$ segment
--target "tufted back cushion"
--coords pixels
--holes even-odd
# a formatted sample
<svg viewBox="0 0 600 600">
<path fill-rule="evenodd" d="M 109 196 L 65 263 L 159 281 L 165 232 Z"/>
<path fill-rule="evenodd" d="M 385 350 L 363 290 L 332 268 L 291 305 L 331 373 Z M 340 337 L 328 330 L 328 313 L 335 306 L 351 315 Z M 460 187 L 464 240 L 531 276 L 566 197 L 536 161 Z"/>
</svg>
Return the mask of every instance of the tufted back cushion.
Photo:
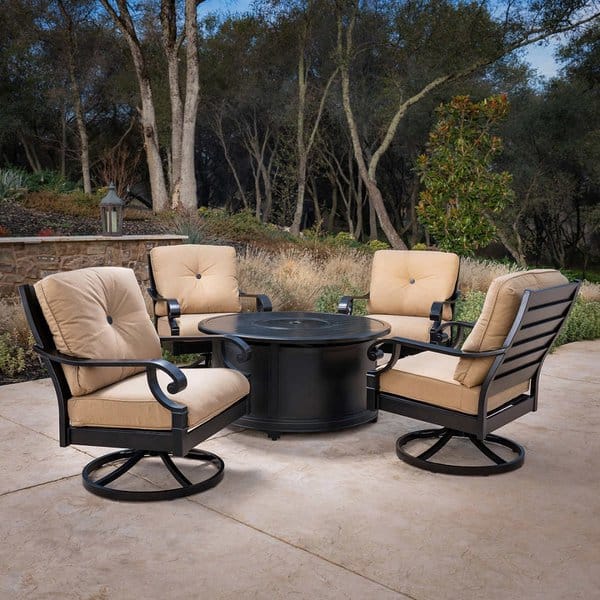
<svg viewBox="0 0 600 600">
<path fill-rule="evenodd" d="M 129 269 L 117 267 L 95 267 L 50 275 L 35 284 L 35 292 L 57 348 L 60 352 L 81 358 L 112 359 L 148 359 L 161 358 L 160 341 L 146 308 L 142 294 L 133 271 Z M 63 365 L 63 370 L 73 396 L 81 396 L 123 379 L 142 370 L 138 368 L 104 367 L 79 367 Z"/>
<path fill-rule="evenodd" d="M 154 247 L 150 252 L 150 258 L 157 291 L 162 297 L 178 299 L 182 314 L 224 312 L 241 312 L 237 274 L 237 265 L 234 247 L 224 246 L 198 245 L 185 244 L 183 245 Z M 167 315 L 164 303 L 158 302 L 155 308 L 156 316 L 163 316 Z"/>
<path fill-rule="evenodd" d="M 471 352 L 492 350 L 501 348 L 512 326 L 525 290 L 535 290 L 562 285 L 569 282 L 559 271 L 548 269 L 537 269 L 533 270 L 513 273 L 499 277 L 493 280 L 487 292 L 482 312 L 474 327 L 462 346 L 462 350 Z M 474 387 L 482 384 L 495 358 L 471 359 L 461 358 L 456 367 L 453 379 L 468 387 Z"/>
<path fill-rule="evenodd" d="M 444 252 L 381 250 L 374 253 L 369 294 L 368 313 L 429 317 L 432 302 L 445 300 L 452 296 L 456 285 L 459 269 L 459 258 L 456 254 Z M 451 319 L 451 307 L 446 306 L 443 313 L 443 319 Z"/>
</svg>

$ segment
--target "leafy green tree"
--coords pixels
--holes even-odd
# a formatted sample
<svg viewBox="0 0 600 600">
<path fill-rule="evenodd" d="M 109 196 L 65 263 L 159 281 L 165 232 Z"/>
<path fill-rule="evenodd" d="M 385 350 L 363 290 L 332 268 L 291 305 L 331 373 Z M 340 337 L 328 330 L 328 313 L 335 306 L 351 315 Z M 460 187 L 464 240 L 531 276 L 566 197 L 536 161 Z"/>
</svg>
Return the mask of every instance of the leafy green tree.
<svg viewBox="0 0 600 600">
<path fill-rule="evenodd" d="M 475 250 L 490 243 L 496 234 L 490 215 L 501 211 L 514 197 L 510 187 L 511 177 L 508 172 L 497 173 L 492 170 L 494 159 L 502 149 L 502 143 L 499 137 L 493 134 L 494 127 L 507 116 L 509 106 L 506 96 L 498 95 L 475 103 L 467 96 L 457 96 L 437 109 L 438 121 L 429 137 L 427 152 L 418 158 L 417 167 L 424 185 L 417 211 L 419 217 L 442 249 L 470 255 Z"/>
</svg>

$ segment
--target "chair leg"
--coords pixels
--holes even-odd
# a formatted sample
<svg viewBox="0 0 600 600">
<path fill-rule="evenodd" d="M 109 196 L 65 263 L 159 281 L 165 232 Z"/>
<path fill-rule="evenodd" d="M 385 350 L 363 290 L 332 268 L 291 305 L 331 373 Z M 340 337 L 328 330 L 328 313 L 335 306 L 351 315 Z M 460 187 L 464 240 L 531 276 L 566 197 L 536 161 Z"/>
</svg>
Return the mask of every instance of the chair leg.
<svg viewBox="0 0 600 600">
<path fill-rule="evenodd" d="M 167 452 L 155 452 L 136 450 L 123 450 L 105 455 L 95 459 L 86 465 L 82 472 L 83 486 L 92 493 L 112 500 L 131 501 L 148 501 L 169 500 L 186 496 L 204 491 L 215 486 L 223 479 L 224 471 L 224 464 L 221 458 L 210 452 L 193 449 L 184 458 L 210 462 L 217 469 L 211 476 L 197 483 L 193 483 L 178 469 Z M 108 487 L 108 484 L 116 480 L 127 472 L 142 459 L 149 456 L 158 456 L 180 486 L 166 490 L 144 491 L 125 490 Z M 93 479 L 93 473 L 111 463 L 121 463 L 108 474 L 98 479 Z"/>
<path fill-rule="evenodd" d="M 465 433 L 446 428 L 416 431 L 399 437 L 396 442 L 396 453 L 401 460 L 419 468 L 438 473 L 457 475 L 477 476 L 498 474 L 508 472 L 519 468 L 523 465 L 525 452 L 523 447 L 506 438 L 490 434 L 482 441 L 477 439 L 475 435 Z M 472 466 L 464 465 L 456 465 L 436 462 L 428 460 L 442 449 L 453 437 L 467 438 L 478 450 L 494 463 L 493 465 Z M 433 445 L 419 455 L 414 455 L 407 452 L 404 447 L 412 441 L 428 439 L 437 440 Z M 494 444 L 510 449 L 516 456 L 510 460 L 503 459 L 485 444 Z"/>
</svg>

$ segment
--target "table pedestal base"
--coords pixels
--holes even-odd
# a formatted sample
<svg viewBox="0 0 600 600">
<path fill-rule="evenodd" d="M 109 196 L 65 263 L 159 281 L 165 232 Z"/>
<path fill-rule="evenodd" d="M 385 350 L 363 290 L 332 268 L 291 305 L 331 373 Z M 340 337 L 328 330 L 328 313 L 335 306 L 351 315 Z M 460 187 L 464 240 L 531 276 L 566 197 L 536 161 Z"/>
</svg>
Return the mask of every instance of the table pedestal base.
<svg viewBox="0 0 600 600">
<path fill-rule="evenodd" d="M 238 425 L 267 432 L 274 439 L 283 432 L 318 432 L 338 430 L 374 421 L 377 417 L 377 410 L 367 410 L 366 391 L 366 373 L 375 366 L 367 357 L 367 350 L 372 341 L 339 345 L 321 345 L 309 346 L 249 341 L 252 351 L 250 366 L 251 378 L 250 413 L 237 421 Z M 221 352 L 217 351 L 213 356 L 213 366 L 223 365 L 224 358 L 235 365 L 236 348 L 225 344 Z M 248 370 L 248 363 L 239 366 L 243 370 Z"/>
</svg>

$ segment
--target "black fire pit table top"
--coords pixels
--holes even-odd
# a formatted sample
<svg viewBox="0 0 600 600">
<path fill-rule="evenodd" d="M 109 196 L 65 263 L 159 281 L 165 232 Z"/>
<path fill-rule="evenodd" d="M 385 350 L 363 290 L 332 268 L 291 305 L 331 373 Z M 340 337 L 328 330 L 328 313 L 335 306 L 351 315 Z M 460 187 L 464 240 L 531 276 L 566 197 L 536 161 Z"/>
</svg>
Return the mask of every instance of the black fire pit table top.
<svg viewBox="0 0 600 600">
<path fill-rule="evenodd" d="M 248 312 L 207 318 L 199 323 L 200 331 L 210 334 L 231 334 L 238 335 L 248 341 L 263 341 L 274 342 L 278 341 L 288 344 L 340 344 L 370 341 L 388 334 L 391 327 L 385 322 L 365 317 L 338 314 L 307 312 Z"/>
</svg>

